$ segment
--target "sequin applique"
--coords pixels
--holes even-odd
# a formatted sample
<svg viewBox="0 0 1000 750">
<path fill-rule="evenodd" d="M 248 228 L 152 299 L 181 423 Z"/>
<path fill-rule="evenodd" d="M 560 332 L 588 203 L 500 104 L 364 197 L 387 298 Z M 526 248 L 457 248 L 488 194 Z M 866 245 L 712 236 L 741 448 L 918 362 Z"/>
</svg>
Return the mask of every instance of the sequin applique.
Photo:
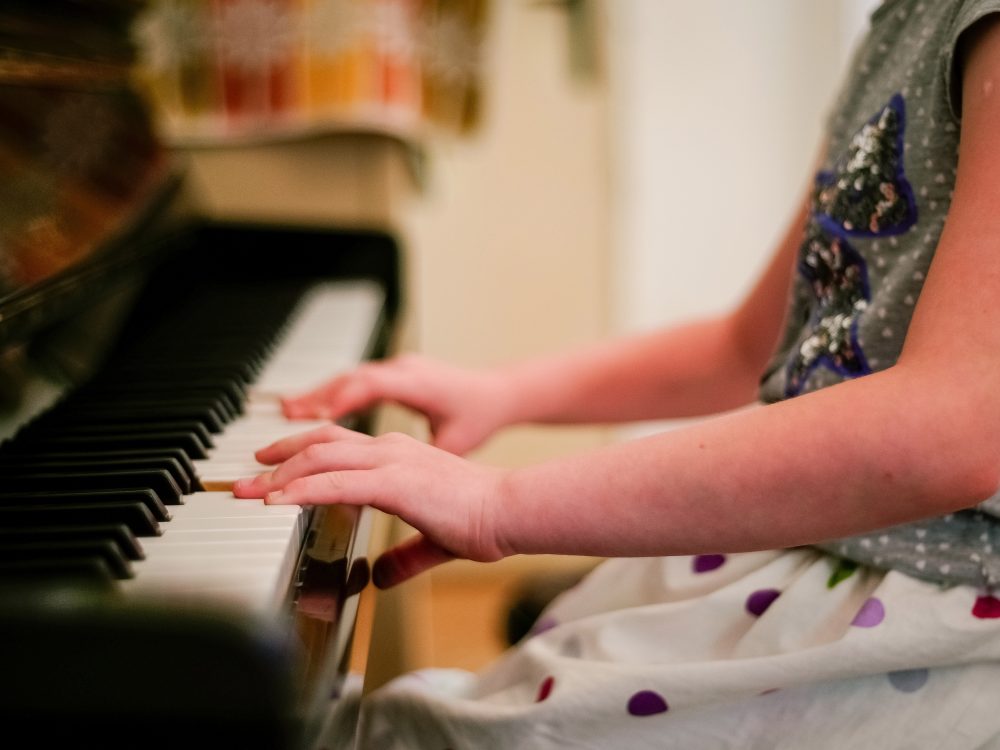
<svg viewBox="0 0 1000 750">
<path fill-rule="evenodd" d="M 798 345 L 792 349 L 786 369 L 785 396 L 792 397 L 801 393 L 810 374 L 818 367 L 824 367 L 850 379 L 872 373 L 859 340 L 858 324 L 871 299 L 867 265 L 862 255 L 848 242 L 848 238 L 868 238 L 900 234 L 915 225 L 917 213 L 911 187 L 903 171 L 903 134 L 905 127 L 905 109 L 902 97 L 896 94 L 886 106 L 855 135 L 845 155 L 835 163 L 833 170 L 817 174 L 811 214 L 800 253 L 798 271 L 809 292 L 809 316 Z"/>
<path fill-rule="evenodd" d="M 825 230 L 836 236 L 871 237 L 897 235 L 909 230 L 916 221 L 916 206 L 911 186 L 903 171 L 903 135 L 905 128 L 905 107 L 903 98 L 898 94 L 854 136 L 846 153 L 835 165 L 833 170 L 817 174 L 813 206 L 815 220 Z"/>
</svg>

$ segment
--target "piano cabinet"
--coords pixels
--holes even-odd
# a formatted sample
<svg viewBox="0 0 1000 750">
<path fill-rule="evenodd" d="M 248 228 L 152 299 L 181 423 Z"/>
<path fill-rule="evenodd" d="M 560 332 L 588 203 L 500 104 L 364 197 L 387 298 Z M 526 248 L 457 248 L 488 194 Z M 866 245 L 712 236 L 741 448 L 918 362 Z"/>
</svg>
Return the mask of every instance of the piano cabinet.
<svg viewBox="0 0 1000 750">
<path fill-rule="evenodd" d="M 23 421 L 9 428 L 0 448 L 0 706 L 8 734 L 34 737 L 32 745 L 55 745 L 60 740 L 87 747 L 219 746 L 313 748 L 349 672 L 364 663 L 370 632 L 358 632 L 358 599 L 370 587 L 367 558 L 375 541 L 371 509 L 271 507 L 232 498 L 226 483 L 257 469 L 251 449 L 302 427 L 281 418 L 276 397 L 393 350 L 400 300 L 401 254 L 396 237 L 384 232 L 208 220 L 194 216 L 153 235 L 141 232 L 63 273 L 50 285 L 0 297 L 0 348 L 21 353 L 25 372 L 60 358 L 53 348 L 62 327 L 73 329 L 72 347 L 82 347 L 90 314 L 115 291 L 117 317 L 101 311 L 106 327 L 90 366 L 78 370 L 37 408 L 17 410 Z M 356 429 L 372 431 L 374 413 L 347 422 Z"/>
</svg>

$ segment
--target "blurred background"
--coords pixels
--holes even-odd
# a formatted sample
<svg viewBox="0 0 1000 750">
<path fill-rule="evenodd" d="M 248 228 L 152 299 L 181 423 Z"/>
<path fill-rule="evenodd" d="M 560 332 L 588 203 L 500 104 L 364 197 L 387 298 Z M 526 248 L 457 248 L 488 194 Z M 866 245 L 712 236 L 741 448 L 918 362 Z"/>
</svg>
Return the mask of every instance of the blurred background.
<svg viewBox="0 0 1000 750">
<path fill-rule="evenodd" d="M 404 320 L 395 346 L 467 365 L 487 366 L 724 309 L 742 295 L 766 260 L 809 179 L 825 115 L 853 48 L 877 0 L 788 0 L 675 2 L 660 0 L 150 0 L 132 30 L 141 60 L 138 79 L 152 107 L 154 126 L 166 148 L 186 165 L 186 180 L 209 217 L 378 229 L 394 233 L 405 254 Z M 400 671 L 429 665 L 478 668 L 504 648 L 506 614 L 523 586 L 541 576 L 573 579 L 598 561 L 537 556 L 489 566 L 455 562 L 385 594 L 363 615 L 376 619 L 370 687 Z M 40 184 L 0 186 L 0 282 L 26 283 L 69 262 L 78 242 L 59 242 L 50 222 L 19 220 L 30 213 L 14 199 L 43 190 Z M 622 428 L 518 427 L 498 436 L 474 457 L 503 467 L 522 465 L 673 425 L 653 424 Z M 57 106 L 61 118 L 44 148 L 78 170 L 106 159 L 124 125 L 96 117 L 84 96 Z M 148 143 L 149 159 L 96 204 L 88 195 L 70 194 L 81 238 L 98 237 L 120 204 L 135 199 L 149 175 L 138 169 L 161 165 L 159 143 Z M 19 95 L 0 104 L 14 139 L 33 102 Z M 386 408 L 382 427 L 423 435 L 424 425 L 411 415 Z M 102 133 L 103 152 L 84 154 L 74 132 Z M 96 45 L 92 71 L 118 75 L 106 48 Z M 411 532 L 383 517 L 382 544 Z M 131 0 L 102 0 L 107 8 L 135 7 Z M 80 43 L 69 26 L 50 29 Z M 5 74 L 32 78 L 28 68 Z M 39 99 L 39 113 L 55 105 Z"/>
</svg>

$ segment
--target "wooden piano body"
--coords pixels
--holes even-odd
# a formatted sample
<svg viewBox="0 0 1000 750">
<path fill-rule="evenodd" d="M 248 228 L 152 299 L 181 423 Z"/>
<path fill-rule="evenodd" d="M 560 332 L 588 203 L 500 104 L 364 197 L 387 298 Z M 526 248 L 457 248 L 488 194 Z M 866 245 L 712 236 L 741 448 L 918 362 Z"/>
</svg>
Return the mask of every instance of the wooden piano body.
<svg viewBox="0 0 1000 750">
<path fill-rule="evenodd" d="M 301 509 L 283 546 L 282 570 L 270 570 L 268 560 L 247 562 L 268 580 L 259 586 L 242 579 L 242 562 L 260 539 L 274 537 L 266 524 L 240 523 L 202 559 L 189 543 L 171 548 L 172 525 L 184 519 L 187 539 L 201 532 L 185 512 L 232 501 L 223 491 L 205 494 L 201 475 L 217 443 L 239 426 L 248 446 L 254 442 L 254 409 L 273 410 L 276 393 L 260 391 L 256 380 L 295 332 L 300 310 L 318 283 L 335 290 L 359 284 L 376 294 L 365 320 L 325 320 L 329 331 L 353 327 L 356 359 L 382 357 L 390 350 L 400 306 L 400 248 L 391 232 L 208 220 L 192 205 L 181 165 L 159 144 L 127 77 L 126 53 L 58 58 L 33 51 L 28 43 L 0 65 L 0 713 L 9 738 L 26 731 L 31 746 L 130 747 L 188 746 L 316 748 L 363 634 L 355 630 L 359 595 L 369 584 L 370 511 L 339 508 Z M 178 447 L 151 437 L 185 432 L 178 419 L 156 403 L 183 404 L 186 424 L 196 403 L 224 399 L 232 412 L 201 442 L 208 459 L 185 454 L 190 435 Z M 133 10 L 131 2 L 104 0 L 94 3 L 42 3 L 11 29 L 45 23 L 45 9 L 71 10 L 81 31 L 112 16 L 121 26 Z M 251 360 L 237 367 L 239 383 L 220 378 L 216 352 L 233 354 L 225 338 L 235 325 Z M 148 580 L 178 580 L 172 562 L 153 561 L 153 551 L 183 557 L 179 571 L 191 570 L 196 580 L 177 591 Z M 178 463 L 197 467 L 171 500 L 158 488 Z M 291 367 L 303 383 L 332 375 L 292 357 Z M 208 515 L 211 530 L 223 525 L 227 511 Z M 205 396 L 222 379 L 229 395 Z M 371 430 L 371 421 L 360 416 L 348 426 Z M 239 509 L 276 510 L 245 500 Z M 195 369 L 209 359 L 209 375 Z M 253 594 L 244 606 L 242 588 Z M 257 341 L 253 325 L 264 323 Z"/>
</svg>

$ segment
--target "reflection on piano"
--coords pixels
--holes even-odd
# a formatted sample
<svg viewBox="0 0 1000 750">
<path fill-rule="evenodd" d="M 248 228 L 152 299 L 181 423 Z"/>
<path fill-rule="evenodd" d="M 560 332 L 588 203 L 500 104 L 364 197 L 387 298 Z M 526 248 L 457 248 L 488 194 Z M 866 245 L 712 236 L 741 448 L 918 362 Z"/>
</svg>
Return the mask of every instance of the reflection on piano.
<svg viewBox="0 0 1000 750">
<path fill-rule="evenodd" d="M 88 59 L 87 33 L 125 25 L 136 3 L 104 0 L 95 3 L 55 2 L 4 11 L 28 31 L 66 10 L 81 40 L 72 55 L 55 60 L 26 44 L 0 64 L 0 440 L 0 708 L 8 732 L 30 730 L 33 745 L 54 744 L 60 735 L 79 746 L 153 747 L 184 741 L 197 746 L 222 739 L 220 746 L 313 748 L 341 688 L 351 658 L 359 593 L 368 583 L 369 510 L 270 506 L 231 497 L 231 481 L 261 470 L 251 452 L 277 437 L 310 427 L 281 418 L 277 397 L 388 351 L 399 306 L 399 251 L 392 236 L 383 232 L 210 222 L 190 212 L 180 168 L 159 147 L 119 60 L 106 49 Z M 57 134 L 65 139 L 105 138 L 100 144 L 59 144 L 52 128 L 89 119 L 95 126 Z M 370 431 L 370 420 L 360 416 L 348 426 Z"/>
</svg>

